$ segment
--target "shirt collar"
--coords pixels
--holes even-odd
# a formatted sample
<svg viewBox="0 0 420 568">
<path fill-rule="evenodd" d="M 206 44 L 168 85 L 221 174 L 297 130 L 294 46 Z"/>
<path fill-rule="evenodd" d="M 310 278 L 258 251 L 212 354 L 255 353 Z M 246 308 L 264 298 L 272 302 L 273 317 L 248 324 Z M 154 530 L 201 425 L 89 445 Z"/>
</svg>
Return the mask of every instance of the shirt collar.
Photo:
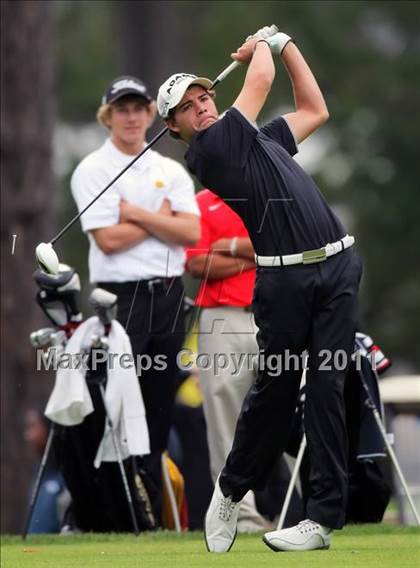
<svg viewBox="0 0 420 568">
<path fill-rule="evenodd" d="M 124 167 L 135 158 L 135 156 L 126 154 L 117 148 L 110 138 L 107 138 L 104 144 L 104 147 L 110 159 L 117 166 L 122 168 Z M 145 154 L 134 163 L 132 167 L 137 170 L 140 170 L 150 166 L 154 160 L 155 152 L 149 149 Z M 145 141 L 143 149 L 148 145 Z"/>
</svg>

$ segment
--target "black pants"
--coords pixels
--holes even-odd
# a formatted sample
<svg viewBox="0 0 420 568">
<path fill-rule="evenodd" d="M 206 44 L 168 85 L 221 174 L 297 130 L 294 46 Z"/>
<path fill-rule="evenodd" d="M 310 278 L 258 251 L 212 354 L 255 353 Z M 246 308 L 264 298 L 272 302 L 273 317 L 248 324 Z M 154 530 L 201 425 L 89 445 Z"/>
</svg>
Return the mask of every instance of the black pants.
<svg viewBox="0 0 420 568">
<path fill-rule="evenodd" d="M 320 263 L 273 268 L 258 268 L 253 307 L 259 332 L 257 337 L 265 368 L 261 366 L 257 379 L 245 398 L 238 421 L 232 448 L 220 477 L 220 483 L 223 493 L 239 501 L 249 489 L 259 490 L 263 488 L 279 452 L 285 451 L 293 421 L 303 369 L 290 356 L 300 356 L 304 350 L 308 350 L 309 360 L 306 381 L 305 428 L 311 461 L 310 492 L 306 513 L 309 518 L 331 528 L 342 528 L 346 509 L 348 448 L 343 397 L 344 382 L 351 354 L 356 326 L 357 292 L 361 275 L 361 263 L 357 254 L 350 248 Z M 276 376 L 280 363 L 285 370 Z M 277 368 L 272 364 L 277 356 Z"/>
<path fill-rule="evenodd" d="M 54 438 L 55 456 L 72 498 L 71 505 L 66 511 L 64 524 L 74 525 L 84 532 L 132 532 L 133 525 L 118 463 L 104 462 L 96 469 L 93 464 L 98 447 L 103 435 L 105 419 L 105 411 L 98 384 L 93 379 L 100 379 L 102 372 L 106 373 L 106 367 L 101 371 L 101 363 L 95 373 L 88 372 L 86 376 L 87 384 L 95 411 L 84 418 L 83 424 L 69 427 L 57 425 Z M 144 475 L 140 458 L 133 459 L 127 458 L 123 463 L 132 498 L 133 506 L 140 531 L 152 530 L 154 525 L 147 512 L 138 489 L 138 478 L 140 474 L 151 498 L 152 493 Z"/>
<path fill-rule="evenodd" d="M 151 454 L 143 458 L 156 487 L 156 494 L 154 505 L 156 515 L 160 518 L 161 480 L 161 467 L 160 456 L 167 446 L 169 430 L 171 425 L 178 373 L 176 358 L 182 347 L 185 334 L 183 302 L 184 294 L 182 281 L 180 277 L 157 279 L 153 281 L 147 281 L 116 283 L 97 283 L 101 287 L 118 296 L 118 320 L 125 328 L 130 340 L 134 357 L 140 356 L 139 365 L 137 369 L 146 411 L 146 417 L 149 430 Z M 147 368 L 151 362 L 151 367 Z"/>
</svg>

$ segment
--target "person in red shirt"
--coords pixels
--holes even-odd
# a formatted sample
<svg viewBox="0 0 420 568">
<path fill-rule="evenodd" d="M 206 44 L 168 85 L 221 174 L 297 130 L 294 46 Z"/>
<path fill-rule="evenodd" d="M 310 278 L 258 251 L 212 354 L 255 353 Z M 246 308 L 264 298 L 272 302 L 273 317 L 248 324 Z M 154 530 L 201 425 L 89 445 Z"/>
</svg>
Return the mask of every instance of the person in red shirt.
<svg viewBox="0 0 420 568">
<path fill-rule="evenodd" d="M 195 302 L 200 308 L 197 363 L 203 397 L 203 404 L 207 427 L 207 435 L 210 459 L 211 475 L 214 482 L 222 468 L 232 445 L 237 419 L 245 396 L 256 376 L 254 368 L 258 350 L 256 339 L 257 330 L 251 311 L 251 307 L 255 276 L 254 250 L 242 220 L 222 199 L 208 189 L 204 189 L 196 195 L 201 214 L 201 239 L 194 247 L 187 249 L 187 269 L 193 276 L 202 280 Z M 257 510 L 253 492 L 249 492 L 242 502 L 239 515 L 238 532 L 247 532 L 262 530 L 268 526 Z"/>
</svg>

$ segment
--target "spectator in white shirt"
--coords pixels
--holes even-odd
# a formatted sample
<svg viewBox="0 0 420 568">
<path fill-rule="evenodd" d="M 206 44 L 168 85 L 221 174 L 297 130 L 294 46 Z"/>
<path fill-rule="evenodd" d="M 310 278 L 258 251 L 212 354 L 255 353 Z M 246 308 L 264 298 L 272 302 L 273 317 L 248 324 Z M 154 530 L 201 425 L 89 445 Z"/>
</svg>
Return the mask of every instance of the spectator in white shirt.
<svg viewBox="0 0 420 568">
<path fill-rule="evenodd" d="M 153 502 L 157 523 L 160 523 L 161 477 L 160 465 L 161 453 L 166 449 L 175 392 L 176 358 L 184 340 L 183 302 L 184 293 L 181 277 L 184 271 L 185 256 L 184 247 L 195 243 L 200 237 L 199 210 L 195 200 L 193 183 L 182 165 L 150 149 L 105 192 L 81 218 L 82 227 L 90 242 L 89 261 L 90 281 L 118 295 L 118 319 L 126 329 L 131 341 L 134 357 L 141 356 L 137 370 L 144 399 L 152 453 L 145 459 L 157 492 Z M 98 121 L 109 130 L 110 136 L 100 148 L 90 154 L 78 165 L 71 179 L 71 190 L 80 211 L 145 147 L 146 132 L 154 121 L 156 105 L 143 82 L 131 75 L 115 78 L 105 92 L 97 115 Z"/>
</svg>

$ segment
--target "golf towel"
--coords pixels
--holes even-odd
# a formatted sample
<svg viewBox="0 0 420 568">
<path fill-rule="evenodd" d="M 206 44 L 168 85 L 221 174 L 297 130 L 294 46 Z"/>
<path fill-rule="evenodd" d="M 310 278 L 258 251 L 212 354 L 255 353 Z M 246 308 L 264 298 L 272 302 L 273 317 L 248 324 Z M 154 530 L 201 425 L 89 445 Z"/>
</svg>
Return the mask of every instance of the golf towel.
<svg viewBox="0 0 420 568">
<path fill-rule="evenodd" d="M 120 355 L 128 354 L 133 361 L 130 341 L 124 329 L 119 322 L 113 320 L 108 338 L 108 377 L 105 395 L 105 404 L 113 425 L 117 444 L 122 460 L 131 455 L 144 455 L 150 453 L 149 437 L 144 404 L 134 365 L 121 365 Z M 83 352 L 90 349 L 93 335 L 103 335 L 104 329 L 98 317 L 94 316 L 80 325 L 69 340 L 64 353 L 72 364 L 59 366 L 57 371 L 55 385 L 47 404 L 45 415 L 52 421 L 65 426 L 79 425 L 94 409 L 85 378 L 86 369 L 78 363 Z M 102 461 L 118 461 L 110 427 L 105 423 L 104 434 L 94 461 L 95 467 L 99 467 Z"/>
</svg>

